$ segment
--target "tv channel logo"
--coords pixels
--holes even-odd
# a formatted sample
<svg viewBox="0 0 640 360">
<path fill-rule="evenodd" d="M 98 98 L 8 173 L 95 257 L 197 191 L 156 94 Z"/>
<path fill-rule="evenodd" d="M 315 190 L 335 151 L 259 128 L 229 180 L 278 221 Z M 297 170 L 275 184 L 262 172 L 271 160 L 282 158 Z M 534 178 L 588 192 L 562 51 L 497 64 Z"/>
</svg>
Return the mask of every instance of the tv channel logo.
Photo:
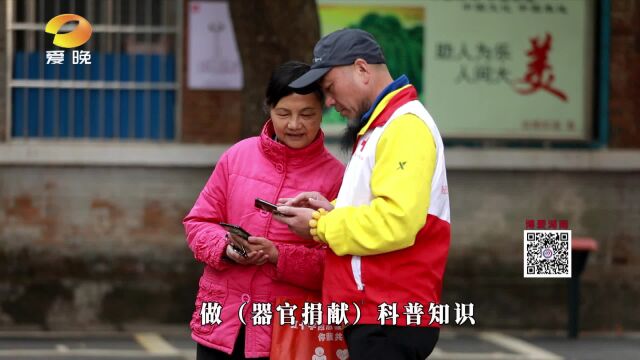
<svg viewBox="0 0 640 360">
<path fill-rule="evenodd" d="M 75 14 L 61 14 L 51 19 L 46 25 L 45 32 L 54 35 L 53 44 L 59 47 L 67 49 L 75 48 L 83 45 L 90 39 L 93 31 L 91 24 L 82 16 Z M 73 64 L 91 64 L 91 55 L 89 51 L 79 50 L 72 50 L 73 60 Z M 63 64 L 64 60 L 64 50 L 52 50 L 46 52 L 47 64 Z M 63 33 L 65 26 L 72 22 L 77 22 L 77 26 L 71 31 Z"/>
</svg>

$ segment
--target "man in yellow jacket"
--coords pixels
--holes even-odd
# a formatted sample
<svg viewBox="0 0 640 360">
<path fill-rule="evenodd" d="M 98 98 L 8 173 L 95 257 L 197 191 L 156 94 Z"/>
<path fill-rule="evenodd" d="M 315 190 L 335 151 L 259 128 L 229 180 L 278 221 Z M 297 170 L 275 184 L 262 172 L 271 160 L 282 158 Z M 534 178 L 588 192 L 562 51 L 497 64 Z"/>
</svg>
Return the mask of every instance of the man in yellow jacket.
<svg viewBox="0 0 640 360">
<path fill-rule="evenodd" d="M 323 286 L 323 301 L 325 305 L 346 304 L 348 324 L 344 331 L 351 359 L 424 359 L 431 353 L 438 339 L 440 325 L 433 317 L 432 308 L 440 302 L 443 278 L 450 242 L 450 215 L 443 142 L 434 121 L 418 99 L 416 90 L 404 75 L 394 80 L 386 67 L 383 53 L 371 34 L 358 29 L 342 29 L 324 37 L 315 45 L 313 64 L 310 71 L 289 85 L 293 88 L 304 88 L 319 81 L 325 94 L 327 106 L 332 106 L 350 121 L 343 144 L 353 144 L 352 153 L 337 200 L 330 202 L 315 192 L 305 192 L 292 199 L 282 199 L 278 210 L 286 216 L 275 217 L 288 225 L 293 232 L 327 244 L 330 249 L 326 259 Z"/>
</svg>

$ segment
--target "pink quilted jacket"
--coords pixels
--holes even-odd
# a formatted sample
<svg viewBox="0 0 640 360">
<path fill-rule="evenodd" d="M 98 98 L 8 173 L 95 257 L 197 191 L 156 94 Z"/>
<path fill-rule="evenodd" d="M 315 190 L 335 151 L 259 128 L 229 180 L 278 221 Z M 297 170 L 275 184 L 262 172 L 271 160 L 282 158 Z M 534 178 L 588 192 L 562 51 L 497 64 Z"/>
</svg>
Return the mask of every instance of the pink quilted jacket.
<svg viewBox="0 0 640 360">
<path fill-rule="evenodd" d="M 268 120 L 260 136 L 246 139 L 234 145 L 224 153 L 184 222 L 188 244 L 196 259 L 206 264 L 199 286 L 193 316 L 190 324 L 193 340 L 205 346 L 231 354 L 241 326 L 238 313 L 242 303 L 247 303 L 243 309 L 243 317 L 246 323 L 245 357 L 269 357 L 272 326 L 253 325 L 251 312 L 253 302 L 271 302 L 274 315 L 276 310 L 273 304 L 276 296 L 304 296 L 319 293 L 322 281 L 325 249 L 313 241 L 302 239 L 291 233 L 285 225 L 272 219 L 272 214 L 254 208 L 254 200 L 258 197 L 273 202 L 282 197 L 291 197 L 304 190 L 317 190 L 330 200 L 336 197 L 342 180 L 344 165 L 329 153 L 324 146 L 322 133 L 304 149 L 292 149 L 273 140 L 273 124 Z M 217 222 L 224 222 L 239 225 L 253 235 L 266 237 L 275 243 L 279 250 L 278 265 L 268 263 L 260 266 L 244 266 L 223 259 L 226 232 Z M 202 324 L 200 311 L 202 302 L 216 302 L 222 305 L 219 325 Z"/>
</svg>

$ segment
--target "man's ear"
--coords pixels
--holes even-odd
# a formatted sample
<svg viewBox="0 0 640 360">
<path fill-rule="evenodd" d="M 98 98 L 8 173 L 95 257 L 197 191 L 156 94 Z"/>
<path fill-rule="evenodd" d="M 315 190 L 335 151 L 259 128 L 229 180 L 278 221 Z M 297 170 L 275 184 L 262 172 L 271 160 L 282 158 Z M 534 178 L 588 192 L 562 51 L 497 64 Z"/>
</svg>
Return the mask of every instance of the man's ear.
<svg viewBox="0 0 640 360">
<path fill-rule="evenodd" d="M 362 80 L 365 85 L 368 84 L 371 78 L 372 73 L 371 72 L 372 70 L 369 64 L 363 59 L 359 58 L 357 59 L 356 59 L 354 63 L 354 67 L 355 73 L 358 78 Z"/>
</svg>

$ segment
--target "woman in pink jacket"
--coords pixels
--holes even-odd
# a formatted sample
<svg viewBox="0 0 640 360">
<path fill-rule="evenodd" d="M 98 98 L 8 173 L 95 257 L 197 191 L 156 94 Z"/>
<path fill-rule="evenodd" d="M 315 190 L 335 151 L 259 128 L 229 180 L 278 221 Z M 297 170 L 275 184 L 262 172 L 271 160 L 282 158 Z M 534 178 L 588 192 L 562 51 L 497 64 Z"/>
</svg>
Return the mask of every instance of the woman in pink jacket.
<svg viewBox="0 0 640 360">
<path fill-rule="evenodd" d="M 282 65 L 273 73 L 267 89 L 265 102 L 270 115 L 259 136 L 246 139 L 234 145 L 223 154 L 192 209 L 184 220 L 188 244 L 196 259 L 205 263 L 191 323 L 192 337 L 197 343 L 197 359 L 236 359 L 268 357 L 270 352 L 272 326 L 268 325 L 254 325 L 252 311 L 262 303 L 271 303 L 271 312 L 275 313 L 274 303 L 276 296 L 296 297 L 319 293 L 322 280 L 325 248 L 315 242 L 297 237 L 283 224 L 272 219 L 272 213 L 254 208 L 254 199 L 261 198 L 274 203 L 280 198 L 292 197 L 309 188 L 316 189 L 327 198 L 336 198 L 345 166 L 327 151 L 324 145 L 324 137 L 320 128 L 323 98 L 321 90 L 317 86 L 296 93 L 287 85 L 309 70 L 308 64 L 290 62 Z M 253 235 L 245 244 L 248 249 L 247 258 L 232 249 L 227 231 L 218 224 L 221 222 L 239 225 Z M 241 324 L 239 312 L 243 303 L 242 317 L 246 325 Z M 234 243 L 242 240 L 232 235 Z"/>
</svg>

